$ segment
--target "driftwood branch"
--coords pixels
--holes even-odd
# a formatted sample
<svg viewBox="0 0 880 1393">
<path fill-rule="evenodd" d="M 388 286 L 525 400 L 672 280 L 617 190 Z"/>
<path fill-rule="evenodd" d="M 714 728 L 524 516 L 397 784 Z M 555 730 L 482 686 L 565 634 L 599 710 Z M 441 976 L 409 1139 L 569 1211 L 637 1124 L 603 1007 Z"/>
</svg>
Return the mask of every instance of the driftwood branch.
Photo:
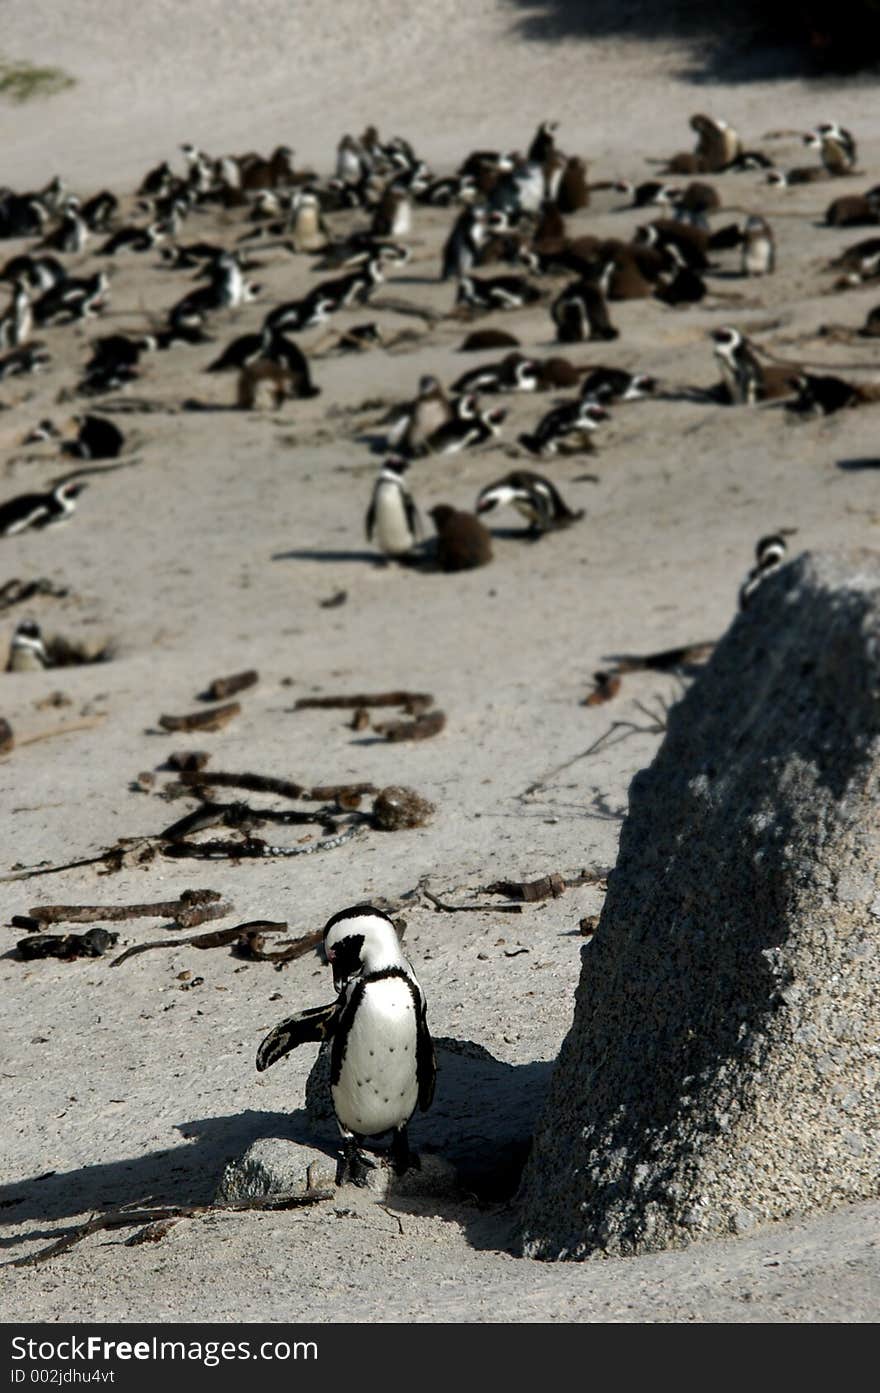
<svg viewBox="0 0 880 1393">
<path fill-rule="evenodd" d="M 162 729 L 171 732 L 220 729 L 241 712 L 241 705 L 237 702 L 230 702 L 224 705 L 205 711 L 199 711 L 180 716 L 160 715 L 158 723 Z"/>
<path fill-rule="evenodd" d="M 106 1215 L 96 1217 L 76 1227 L 48 1246 L 26 1257 L 12 1260 L 7 1266 L 18 1267 L 34 1266 L 60 1255 L 94 1233 L 141 1225 L 157 1226 L 171 1220 L 200 1217 L 209 1214 L 244 1212 L 252 1210 L 280 1210 L 302 1207 L 332 1199 L 336 1192 L 331 1189 L 310 1189 L 299 1195 L 266 1196 L 260 1199 L 233 1201 L 223 1204 L 181 1205 L 122 1209 Z M 151 1235 L 144 1234 L 139 1241 L 156 1241 L 165 1235 L 157 1230 Z"/>
<path fill-rule="evenodd" d="M 410 692 L 401 690 L 374 694 L 334 695 L 300 698 L 295 703 L 293 710 L 338 708 L 342 709 L 356 709 L 360 707 L 402 706 L 408 714 L 419 715 L 434 705 L 434 699 L 431 694 Z"/>
<path fill-rule="evenodd" d="M 206 690 L 205 699 L 213 701 L 223 701 L 232 696 L 257 684 L 259 677 L 257 670 L 247 670 L 227 677 L 214 679 Z"/>
<path fill-rule="evenodd" d="M 41 924 L 52 923 L 83 923 L 97 921 L 112 921 L 146 917 L 172 918 L 182 928 L 191 928 L 204 921 L 221 917 L 230 912 L 231 905 L 222 901 L 220 893 L 209 889 L 184 890 L 177 900 L 163 901 L 142 904 L 98 906 L 94 905 L 52 905 L 34 906 L 28 910 L 28 917 Z"/>
<path fill-rule="evenodd" d="M 177 938 L 136 945 L 126 950 L 111 962 L 110 966 L 118 966 L 133 956 L 156 949 L 188 945 L 201 949 L 221 947 L 247 940 L 249 936 L 280 932 L 287 929 L 287 922 L 256 920 L 247 922 L 225 929 L 217 930 L 184 938 Z"/>
<path fill-rule="evenodd" d="M 390 742 L 397 742 L 405 740 L 420 740 L 433 737 L 444 729 L 446 722 L 445 714 L 437 709 L 410 721 L 385 722 L 374 726 L 374 730 L 385 737 Z"/>
</svg>

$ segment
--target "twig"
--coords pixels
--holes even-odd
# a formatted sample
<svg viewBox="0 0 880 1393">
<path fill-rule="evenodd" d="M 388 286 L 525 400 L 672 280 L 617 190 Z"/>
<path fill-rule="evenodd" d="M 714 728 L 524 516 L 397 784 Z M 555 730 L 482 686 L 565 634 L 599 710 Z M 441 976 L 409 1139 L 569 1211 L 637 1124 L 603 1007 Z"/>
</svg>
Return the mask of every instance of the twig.
<svg viewBox="0 0 880 1393">
<path fill-rule="evenodd" d="M 255 919 L 229 928 L 191 936 L 186 938 L 177 938 L 135 945 L 126 950 L 111 962 L 110 966 L 118 966 L 133 956 L 156 949 L 170 947 L 189 946 L 204 949 L 227 946 L 245 939 L 250 935 L 281 932 L 287 929 L 287 923 Z"/>
<path fill-rule="evenodd" d="M 442 901 L 431 892 L 422 886 L 422 894 L 440 911 L 453 913 L 460 912 L 484 912 L 489 911 L 516 914 L 522 914 L 522 906 L 518 904 L 502 905 L 486 904 L 464 905 L 455 906 Z"/>
<path fill-rule="evenodd" d="M 293 710 L 336 708 L 349 709 L 366 707 L 402 706 L 409 715 L 420 715 L 434 705 L 434 699 L 431 694 L 402 691 L 390 691 L 376 694 L 334 695 L 300 698 L 295 703 Z"/>
<path fill-rule="evenodd" d="M 586 749 L 553 769 L 529 786 L 517 797 L 522 800 L 547 787 L 549 782 L 578 762 L 595 754 L 606 748 L 620 743 L 635 733 L 656 734 L 663 728 L 652 713 L 648 713 L 653 723 L 650 727 L 642 727 L 630 721 L 615 720 L 611 726 Z"/>
<path fill-rule="evenodd" d="M 37 1265 L 63 1253 L 94 1233 L 179 1218 L 192 1218 L 215 1213 L 289 1209 L 313 1204 L 332 1199 L 336 1191 L 329 1189 L 310 1189 L 299 1195 L 266 1196 L 260 1199 L 233 1201 L 222 1204 L 182 1205 L 120 1210 L 94 1218 L 74 1228 L 50 1245 L 26 1257 L 12 1260 L 6 1266 L 21 1267 Z"/>
<path fill-rule="evenodd" d="M 206 700 L 223 700 L 255 685 L 259 679 L 257 670 L 248 670 L 223 678 L 214 679 L 207 688 L 206 695 Z"/>
<path fill-rule="evenodd" d="M 197 844 L 185 841 L 170 843 L 162 848 L 165 855 L 178 858 L 188 857 L 214 859 L 222 858 L 241 859 L 280 857 L 294 857 L 337 848 L 352 839 L 364 830 L 366 823 L 358 822 L 336 835 L 310 845 L 296 846 L 283 846 L 269 845 L 259 838 L 248 836 L 243 841 L 225 840 L 219 839 Z"/>
<path fill-rule="evenodd" d="M 406 740 L 420 740 L 430 738 L 442 732 L 446 723 L 445 713 L 436 709 L 413 720 L 380 723 L 374 726 L 375 732 L 382 735 L 390 742 L 398 742 Z"/>
<path fill-rule="evenodd" d="M 191 928 L 204 921 L 221 917 L 230 912 L 231 905 L 222 902 L 220 893 L 208 889 L 184 890 L 177 900 L 129 905 L 96 906 L 92 905 L 48 905 L 31 907 L 27 916 L 40 923 L 81 923 L 97 921 L 112 921 L 143 917 L 173 918 L 182 928 Z"/>
<path fill-rule="evenodd" d="M 72 722 L 43 731 L 20 737 L 16 737 L 17 746 L 22 746 L 74 732 L 94 728 L 104 720 L 106 716 L 102 714 L 78 721 Z"/>
<path fill-rule="evenodd" d="M 183 716 L 161 715 L 158 722 L 163 729 L 171 732 L 220 729 L 241 712 L 241 705 L 237 702 L 231 702 L 207 711 L 197 711 Z"/>
<path fill-rule="evenodd" d="M 208 784 L 218 787 L 238 787 L 250 791 L 272 793 L 292 799 L 299 799 L 307 796 L 307 791 L 303 785 L 288 780 L 258 774 L 215 772 L 185 769 L 180 772 L 180 782 L 187 786 Z"/>
</svg>

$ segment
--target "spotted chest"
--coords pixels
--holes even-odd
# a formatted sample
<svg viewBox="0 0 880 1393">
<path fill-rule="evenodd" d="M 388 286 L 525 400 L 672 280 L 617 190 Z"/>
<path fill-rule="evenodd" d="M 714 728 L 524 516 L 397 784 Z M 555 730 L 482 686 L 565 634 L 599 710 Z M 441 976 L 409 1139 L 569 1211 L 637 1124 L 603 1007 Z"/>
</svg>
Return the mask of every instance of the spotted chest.
<svg viewBox="0 0 880 1393">
<path fill-rule="evenodd" d="M 418 1097 L 417 1051 L 418 1022 L 416 997 L 409 981 L 402 975 L 357 983 L 334 1038 L 331 1071 L 331 1094 L 338 1121 L 345 1130 L 366 1136 L 375 1135 L 406 1123 L 414 1111 Z"/>
</svg>

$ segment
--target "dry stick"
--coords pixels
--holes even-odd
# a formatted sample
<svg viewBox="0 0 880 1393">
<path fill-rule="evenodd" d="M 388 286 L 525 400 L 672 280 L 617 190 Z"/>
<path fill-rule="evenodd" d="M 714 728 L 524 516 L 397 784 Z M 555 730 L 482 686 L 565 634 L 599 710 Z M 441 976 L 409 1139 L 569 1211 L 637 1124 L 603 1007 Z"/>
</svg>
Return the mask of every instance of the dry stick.
<svg viewBox="0 0 880 1393">
<path fill-rule="evenodd" d="M 390 691 L 376 694 L 334 695 L 300 698 L 295 703 L 293 710 L 333 708 L 354 709 L 361 707 L 390 706 L 401 706 L 414 715 L 423 712 L 435 704 L 431 694 L 402 691 Z"/>
<path fill-rule="evenodd" d="M 430 738 L 442 732 L 446 723 L 445 713 L 438 710 L 429 712 L 411 721 L 401 721 L 380 723 L 374 727 L 375 732 L 382 735 L 390 742 L 398 742 L 406 740 L 420 740 Z"/>
<path fill-rule="evenodd" d="M 489 904 L 463 905 L 455 906 L 442 901 L 422 886 L 422 894 L 440 911 L 453 913 L 460 912 L 498 912 L 516 914 L 522 914 L 522 908 L 520 904 L 501 905 Z"/>
<path fill-rule="evenodd" d="M 306 788 L 302 785 L 289 780 L 249 773 L 232 773 L 203 770 L 181 770 L 179 782 L 187 786 L 200 785 L 211 785 L 219 787 L 239 787 L 250 791 L 272 793 L 292 799 L 298 799 L 308 796 Z"/>
<path fill-rule="evenodd" d="M 258 682 L 259 676 L 257 670 L 248 670 L 227 677 L 214 679 L 207 688 L 207 699 L 221 701 L 253 686 Z"/>
<path fill-rule="evenodd" d="M 247 937 L 247 942 L 242 944 L 249 957 L 256 961 L 272 962 L 278 964 L 292 961 L 319 947 L 323 940 L 323 928 L 304 935 L 273 952 L 265 952 L 259 941 L 261 935 L 257 934 Z"/>
<path fill-rule="evenodd" d="M 23 1267 L 36 1265 L 63 1253 L 93 1233 L 145 1224 L 150 1224 L 173 1218 L 192 1218 L 215 1213 L 289 1209 L 313 1204 L 334 1198 L 335 1191 L 328 1189 L 309 1189 L 301 1195 L 268 1196 L 261 1199 L 234 1201 L 222 1204 L 184 1205 L 123 1210 L 89 1220 L 46 1247 L 27 1257 L 15 1259 L 6 1265 L 14 1267 Z"/>
<path fill-rule="evenodd" d="M 16 738 L 17 747 L 23 746 L 70 733 L 94 728 L 104 720 L 106 716 L 102 714 L 96 716 L 67 724 L 29 735 Z"/>
<path fill-rule="evenodd" d="M 220 728 L 241 712 L 241 705 L 237 702 L 230 702 L 225 705 L 213 708 L 207 711 L 199 711 L 182 716 L 160 715 L 158 723 L 163 729 L 173 732 L 197 730 L 208 730 Z"/>
<path fill-rule="evenodd" d="M 110 966 L 119 966 L 130 957 L 155 949 L 188 945 L 203 949 L 227 946 L 255 933 L 283 932 L 288 926 L 286 922 L 253 920 L 225 929 L 183 938 L 157 941 L 133 946 L 111 961 Z"/>
<path fill-rule="evenodd" d="M 614 745 L 637 733 L 658 733 L 661 727 L 656 724 L 650 727 L 640 727 L 633 722 L 617 720 L 586 749 L 547 773 L 541 779 L 530 785 L 517 797 L 521 800 L 529 797 L 539 790 L 546 788 L 548 782 L 578 762 L 597 753 L 608 745 Z M 656 716 L 651 718 L 656 721 Z"/>
<path fill-rule="evenodd" d="M 229 912 L 229 906 L 223 904 L 220 893 L 207 889 L 184 891 L 177 900 L 129 905 L 96 906 L 58 905 L 35 906 L 28 910 L 29 917 L 41 923 L 111 921 L 142 917 L 157 917 L 177 919 L 185 927 L 192 927 L 206 919 L 219 918 Z"/>
</svg>

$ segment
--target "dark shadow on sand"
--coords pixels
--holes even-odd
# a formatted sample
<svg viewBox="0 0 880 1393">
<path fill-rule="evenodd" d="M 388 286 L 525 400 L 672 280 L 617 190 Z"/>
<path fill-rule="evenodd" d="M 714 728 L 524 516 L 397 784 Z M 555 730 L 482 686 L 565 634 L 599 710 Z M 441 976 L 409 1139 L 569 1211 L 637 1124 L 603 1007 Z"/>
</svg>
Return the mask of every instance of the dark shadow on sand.
<svg viewBox="0 0 880 1393">
<path fill-rule="evenodd" d="M 810 21 L 806 8 L 791 6 L 788 15 L 778 3 L 771 10 L 757 0 L 745 0 L 724 12 L 691 0 L 641 0 L 623 5 L 617 0 L 506 0 L 515 31 L 526 40 L 550 43 L 618 38 L 675 40 L 686 46 L 687 59 L 674 76 L 697 85 L 760 82 L 781 79 L 813 79 L 818 84 L 837 80 L 836 74 L 822 68 L 835 60 L 829 47 L 810 47 L 811 31 L 823 27 Z M 876 81 L 876 74 L 862 73 L 865 83 Z"/>
<path fill-rule="evenodd" d="M 841 470 L 849 472 L 857 472 L 874 469 L 880 470 L 880 457 L 856 457 L 836 461 L 836 467 Z"/>
<path fill-rule="evenodd" d="M 30 1225 L 26 1232 L 0 1238 L 0 1247 L 12 1259 L 21 1245 L 39 1241 L 47 1243 L 59 1237 L 58 1222 L 111 1211 L 128 1204 L 173 1205 L 210 1203 L 227 1162 L 240 1158 L 252 1143 L 263 1138 L 280 1138 L 317 1147 L 337 1157 L 338 1136 L 328 1096 L 325 1115 L 310 1121 L 304 1108 L 287 1113 L 249 1109 L 239 1114 L 196 1119 L 176 1124 L 184 1144 L 137 1157 L 36 1176 L 0 1186 L 0 1213 L 7 1224 Z M 437 1040 L 438 1075 L 435 1099 L 429 1113 L 416 1113 L 411 1126 L 412 1143 L 420 1152 L 436 1152 L 457 1167 L 465 1199 L 455 1203 L 458 1213 L 469 1198 L 490 1206 L 507 1202 L 516 1189 L 553 1066 L 548 1060 L 511 1066 L 471 1041 Z M 496 1247 L 497 1231 L 486 1227 L 484 1213 L 474 1204 L 474 1246 Z M 388 1203 L 404 1211 L 413 1201 L 392 1199 Z M 448 1201 L 437 1201 L 437 1209 L 448 1209 Z M 418 1200 L 422 1209 L 434 1200 Z"/>
</svg>

